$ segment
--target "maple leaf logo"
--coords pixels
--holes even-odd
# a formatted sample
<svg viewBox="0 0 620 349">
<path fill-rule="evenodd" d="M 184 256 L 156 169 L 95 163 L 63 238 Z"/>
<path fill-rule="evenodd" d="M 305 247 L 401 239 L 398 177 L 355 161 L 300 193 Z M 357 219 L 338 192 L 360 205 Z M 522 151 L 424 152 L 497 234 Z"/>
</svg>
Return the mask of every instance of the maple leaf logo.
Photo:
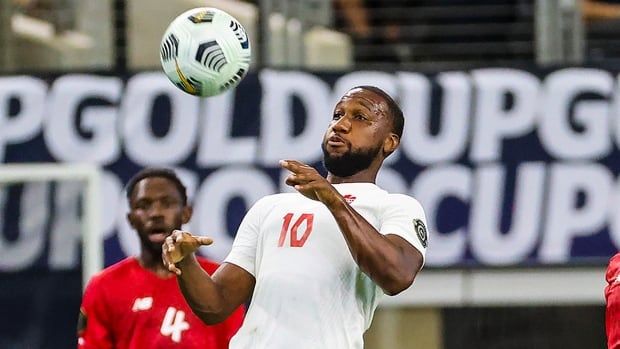
<svg viewBox="0 0 620 349">
<path fill-rule="evenodd" d="M 348 204 L 352 204 L 355 201 L 356 197 L 350 194 L 347 194 L 343 196 L 344 198 Z"/>
</svg>

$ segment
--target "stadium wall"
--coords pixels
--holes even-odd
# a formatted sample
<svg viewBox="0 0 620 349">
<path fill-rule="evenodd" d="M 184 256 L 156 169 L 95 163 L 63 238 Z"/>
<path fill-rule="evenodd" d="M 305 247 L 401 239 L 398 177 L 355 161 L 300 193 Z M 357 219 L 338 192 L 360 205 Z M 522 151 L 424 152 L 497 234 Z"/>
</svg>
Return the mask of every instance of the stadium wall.
<svg viewBox="0 0 620 349">
<path fill-rule="evenodd" d="M 587 280 L 601 280 L 592 287 L 601 292 L 582 304 L 600 305 L 602 297 L 602 269 L 609 257 L 620 247 L 620 215 L 615 214 L 620 200 L 617 178 L 620 168 L 620 87 L 617 82 L 618 68 L 562 67 L 542 70 L 533 66 L 520 68 L 491 68 L 433 73 L 359 71 L 346 74 L 264 70 L 249 75 L 234 92 L 202 100 L 183 94 L 159 72 L 144 72 L 131 75 L 79 74 L 0 77 L 0 162 L 88 162 L 100 165 L 104 170 L 101 191 L 105 264 L 109 265 L 138 251 L 138 240 L 125 221 L 124 182 L 143 166 L 168 166 L 176 168 L 188 185 L 196 211 L 187 229 L 212 236 L 218 243 L 202 252 L 220 261 L 228 252 L 236 227 L 247 207 L 262 196 L 289 189 L 283 184 L 284 172 L 278 167 L 278 159 L 294 158 L 320 167 L 320 142 L 336 101 L 348 89 L 357 85 L 378 84 L 399 100 L 407 119 L 401 150 L 388 161 L 388 166 L 380 173 L 379 184 L 390 191 L 407 192 L 418 198 L 425 208 L 431 233 L 426 263 L 429 275 L 445 276 L 466 271 L 495 273 L 485 280 L 503 280 L 510 290 L 514 270 L 529 276 L 545 270 L 552 277 L 584 268 L 595 268 Z M 53 295 L 80 266 L 79 192 L 66 185 L 31 188 L 26 183 L 23 190 L 1 195 L 0 275 L 4 280 L 51 271 L 48 291 Z M 452 290 L 456 279 L 468 286 L 466 279 L 457 277 L 440 288 L 429 288 L 436 298 L 432 306 L 467 306 L 473 303 L 452 300 L 439 291 Z M 79 303 L 79 289 L 63 295 L 66 319 Z M 477 306 L 493 304 L 507 287 L 484 292 Z M 522 307 L 542 304 L 535 294 L 519 303 Z M 21 280 L 16 287 L 31 291 L 32 283 Z M 399 308 L 417 304 L 415 300 L 398 303 Z M 590 319 L 600 315 L 600 306 L 592 309 Z M 527 286 L 517 286 L 512 293 L 526 292 Z M 601 318 L 592 332 L 600 335 Z M 0 302 L 10 304 L 15 301 L 7 295 Z M 67 321 L 64 327 L 73 333 L 73 323 Z M 58 334 L 42 321 L 45 331 Z M 564 302 L 581 301 L 571 295 Z M 41 195 L 23 195 L 37 189 Z M 448 327 L 460 320 L 446 321 Z"/>
<path fill-rule="evenodd" d="M 407 119 L 401 148 L 381 173 L 378 183 L 390 191 L 409 192 L 424 204 L 432 236 L 426 264 L 430 267 L 600 265 L 620 246 L 620 216 L 614 213 L 620 199 L 616 178 L 620 169 L 620 110 L 617 101 L 620 94 L 614 71 L 576 67 L 545 71 L 498 68 L 443 72 L 431 76 L 415 73 L 356 72 L 344 75 L 267 70 L 248 76 L 234 93 L 202 100 L 181 93 L 160 73 L 141 73 L 125 77 L 88 74 L 49 77 L 21 76 L 0 76 L 0 161 L 5 162 L 89 162 L 101 165 L 105 170 L 102 191 L 106 265 L 137 252 L 139 243 L 124 220 L 123 183 L 142 166 L 171 166 L 179 170 L 189 186 L 197 211 L 189 229 L 214 235 L 219 244 L 205 252 L 218 260 L 225 256 L 245 208 L 261 196 L 288 189 L 283 183 L 277 160 L 292 157 L 320 167 L 321 151 L 319 145 L 336 100 L 350 87 L 361 84 L 377 84 L 399 98 Z M 37 266 L 48 266 L 54 269 L 71 269 L 77 267 L 79 234 L 73 233 L 72 244 L 41 247 L 23 240 L 64 233 L 41 228 L 37 234 L 19 234 L 10 244 L 0 238 L 0 267 L 6 271 L 17 271 Z M 5 225 L 20 231 L 17 219 L 27 220 L 31 211 L 8 218 Z M 80 212 L 64 212 L 49 216 L 59 220 L 77 220 Z M 33 258 L 14 261 L 7 250 L 27 252 Z M 77 200 L 76 195 L 62 195 L 68 200 Z M 60 187 L 48 195 L 60 195 Z"/>
</svg>

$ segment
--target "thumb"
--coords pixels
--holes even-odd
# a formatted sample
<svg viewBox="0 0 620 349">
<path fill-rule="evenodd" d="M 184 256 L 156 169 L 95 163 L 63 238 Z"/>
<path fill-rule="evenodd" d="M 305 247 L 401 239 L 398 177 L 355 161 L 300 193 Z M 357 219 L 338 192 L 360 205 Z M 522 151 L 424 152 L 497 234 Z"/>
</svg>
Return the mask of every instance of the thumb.
<svg viewBox="0 0 620 349">
<path fill-rule="evenodd" d="M 213 243 L 213 239 L 207 237 L 199 236 L 201 237 L 196 237 L 200 245 L 205 246 L 210 245 Z"/>
</svg>

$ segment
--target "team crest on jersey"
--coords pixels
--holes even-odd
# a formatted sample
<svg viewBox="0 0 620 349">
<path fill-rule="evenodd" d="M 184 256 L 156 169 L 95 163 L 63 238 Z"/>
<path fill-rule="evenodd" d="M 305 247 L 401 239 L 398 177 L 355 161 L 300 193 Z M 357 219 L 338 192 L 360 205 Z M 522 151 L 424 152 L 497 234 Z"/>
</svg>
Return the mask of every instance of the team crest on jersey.
<svg viewBox="0 0 620 349">
<path fill-rule="evenodd" d="M 343 197 L 348 204 L 352 204 L 356 199 L 356 197 L 351 194 L 347 194 L 343 196 Z"/>
<path fill-rule="evenodd" d="M 132 307 L 132 311 L 135 312 L 147 310 L 151 309 L 151 308 L 153 304 L 153 298 L 151 297 L 145 297 L 141 298 L 136 298 Z"/>
<path fill-rule="evenodd" d="M 428 239 L 427 230 L 423 221 L 419 219 L 414 219 L 413 222 L 415 231 L 417 236 L 421 243 L 424 248 L 428 247 L 427 246 Z"/>
</svg>

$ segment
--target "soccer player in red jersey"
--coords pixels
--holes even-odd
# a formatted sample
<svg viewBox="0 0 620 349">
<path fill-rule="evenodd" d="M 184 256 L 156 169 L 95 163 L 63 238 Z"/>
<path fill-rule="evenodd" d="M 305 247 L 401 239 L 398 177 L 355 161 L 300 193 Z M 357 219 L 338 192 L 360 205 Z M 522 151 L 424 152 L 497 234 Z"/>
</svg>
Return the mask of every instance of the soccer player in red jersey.
<svg viewBox="0 0 620 349">
<path fill-rule="evenodd" d="M 243 308 L 238 308 L 226 321 L 214 326 L 206 325 L 194 315 L 184 299 L 174 274 L 167 270 L 162 261 L 162 245 L 166 237 L 189 220 L 193 211 L 187 203 L 186 189 L 174 172 L 166 169 L 145 169 L 134 176 L 127 185 L 127 196 L 130 208 L 127 219 L 138 234 L 142 251 L 138 257 L 129 257 L 95 275 L 89 282 L 84 294 L 78 322 L 78 349 L 103 349 L 206 348 L 221 349 L 228 348 L 229 341 L 241 325 L 243 318 Z M 204 270 L 212 274 L 219 265 L 201 257 L 199 263 Z"/>
<path fill-rule="evenodd" d="M 606 307 L 606 327 L 608 346 L 609 349 L 620 349 L 620 252 L 610 259 L 606 274 L 607 285 L 605 289 Z"/>
</svg>

